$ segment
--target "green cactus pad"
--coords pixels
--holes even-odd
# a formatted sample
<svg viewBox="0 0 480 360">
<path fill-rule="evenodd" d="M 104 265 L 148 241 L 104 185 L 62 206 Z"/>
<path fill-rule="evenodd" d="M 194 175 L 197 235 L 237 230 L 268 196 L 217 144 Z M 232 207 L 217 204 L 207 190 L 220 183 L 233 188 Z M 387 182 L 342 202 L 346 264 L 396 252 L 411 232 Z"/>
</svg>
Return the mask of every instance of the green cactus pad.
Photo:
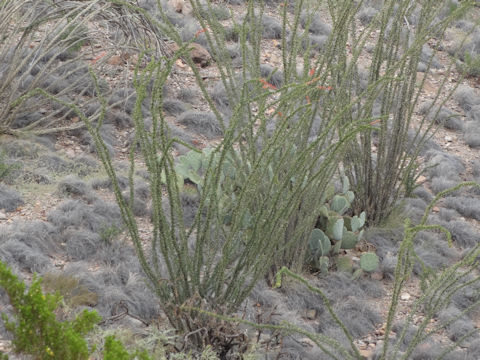
<svg viewBox="0 0 480 360">
<path fill-rule="evenodd" d="M 362 222 L 362 224 L 361 226 L 362 228 L 365 223 L 366 219 L 366 215 L 365 211 L 361 211 L 363 212 L 359 215 L 359 217 Z"/>
<path fill-rule="evenodd" d="M 335 195 L 332 200 L 330 208 L 331 208 L 331 210 L 341 215 L 349 208 L 350 204 L 345 196 Z"/>
<path fill-rule="evenodd" d="M 343 218 L 336 213 L 332 211 L 329 211 L 329 216 L 322 221 L 319 228 L 325 231 L 325 233 L 330 239 L 334 239 L 333 232 L 334 228 L 336 224 L 339 219 Z"/>
<path fill-rule="evenodd" d="M 327 200 L 329 200 L 334 196 L 335 192 L 335 187 L 332 185 L 330 185 L 326 187 L 325 192 L 325 197 L 324 201 Z"/>
<path fill-rule="evenodd" d="M 336 266 L 338 271 L 342 271 L 351 273 L 353 268 L 352 261 L 349 257 L 345 256 L 341 257 L 338 257 L 336 261 Z"/>
<path fill-rule="evenodd" d="M 346 231 L 343 235 L 341 248 L 344 249 L 352 249 L 356 246 L 358 238 L 356 234 L 350 231 Z"/>
<path fill-rule="evenodd" d="M 325 256 L 323 256 L 319 258 L 319 264 L 318 268 L 320 269 L 322 273 L 328 273 L 329 265 L 329 258 Z"/>
<path fill-rule="evenodd" d="M 338 241 L 334 244 L 332 252 L 335 254 L 338 254 L 340 252 L 342 244 L 342 241 Z"/>
<path fill-rule="evenodd" d="M 353 202 L 355 197 L 353 192 L 351 191 L 347 191 L 345 194 L 345 196 L 349 203 L 352 203 Z"/>
<path fill-rule="evenodd" d="M 329 216 L 329 212 L 327 206 L 323 205 L 319 208 L 319 212 L 320 216 L 328 217 Z"/>
<path fill-rule="evenodd" d="M 361 240 L 362 240 L 364 233 L 364 229 L 362 229 L 359 233 L 357 237 L 357 242 Z"/>
<path fill-rule="evenodd" d="M 332 228 L 332 236 L 333 240 L 339 241 L 342 240 L 344 231 L 344 219 L 342 218 L 336 220 Z"/>
<path fill-rule="evenodd" d="M 342 179 L 342 191 L 344 194 L 348 192 L 350 189 L 350 184 L 349 180 L 347 176 L 343 176 Z"/>
<path fill-rule="evenodd" d="M 350 225 L 351 225 L 350 227 L 352 232 L 356 232 L 362 227 L 362 223 L 361 219 L 357 216 L 353 216 L 355 217 L 351 218 Z"/>
<path fill-rule="evenodd" d="M 327 255 L 330 251 L 331 247 L 331 243 L 329 238 L 325 234 L 322 230 L 318 229 L 313 229 L 311 233 L 309 242 L 310 250 L 314 253 L 313 255 L 315 258 L 319 256 L 323 256 Z"/>
<path fill-rule="evenodd" d="M 360 261 L 360 266 L 363 271 L 370 272 L 374 271 L 378 268 L 379 264 L 379 259 L 377 255 L 373 253 L 365 253 L 361 256 Z"/>
</svg>

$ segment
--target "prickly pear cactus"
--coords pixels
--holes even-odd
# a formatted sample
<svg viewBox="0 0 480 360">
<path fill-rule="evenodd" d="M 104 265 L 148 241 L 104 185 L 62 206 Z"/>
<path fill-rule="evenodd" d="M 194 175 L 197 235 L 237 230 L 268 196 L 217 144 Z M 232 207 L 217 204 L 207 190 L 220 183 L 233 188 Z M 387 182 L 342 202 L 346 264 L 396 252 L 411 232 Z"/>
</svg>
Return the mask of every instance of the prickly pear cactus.
<svg viewBox="0 0 480 360">
<path fill-rule="evenodd" d="M 349 182 L 347 177 L 343 177 L 341 194 L 333 194 L 331 200 L 320 208 L 320 215 L 317 223 L 317 227 L 323 230 L 327 236 L 331 239 L 334 244 L 334 252 L 337 252 L 341 249 L 350 249 L 354 248 L 363 235 L 362 227 L 364 226 L 366 218 L 365 212 L 352 217 L 345 215 L 354 199 L 354 195 L 349 189 Z"/>
<path fill-rule="evenodd" d="M 310 264 L 318 269 L 325 268 L 325 259 L 323 264 L 320 264 L 320 257 L 330 256 L 339 253 L 341 249 L 353 249 L 362 238 L 364 232 L 362 228 L 365 225 L 366 217 L 365 211 L 352 217 L 345 214 L 351 206 L 354 199 L 354 195 L 350 188 L 348 178 L 344 176 L 342 179 L 342 193 L 336 195 L 333 188 L 325 204 L 319 210 L 320 214 L 315 228 L 311 233 L 309 245 L 309 254 Z"/>
<path fill-rule="evenodd" d="M 330 206 L 331 210 L 339 214 L 339 215 L 343 215 L 345 212 L 350 206 L 351 205 L 346 196 L 340 195 L 335 195 L 332 200 Z"/>
<path fill-rule="evenodd" d="M 358 239 L 358 237 L 354 232 L 346 230 L 346 227 L 345 229 L 341 243 L 341 249 L 352 249 L 356 246 Z"/>
<path fill-rule="evenodd" d="M 178 162 L 175 167 L 176 174 L 183 180 L 188 180 L 196 185 L 200 185 L 203 180 L 203 176 L 208 164 L 209 159 L 212 149 L 207 149 L 198 152 L 196 151 L 190 151 L 186 154 L 178 158 Z"/>
<path fill-rule="evenodd" d="M 379 264 L 379 259 L 377 255 L 373 253 L 367 253 L 363 254 L 360 259 L 360 266 L 362 270 L 366 272 L 370 272 L 374 271 L 378 268 Z"/>
<path fill-rule="evenodd" d="M 322 230 L 318 229 L 313 229 L 310 235 L 309 246 L 314 258 L 315 257 L 326 256 L 329 254 L 331 247 L 331 243 L 329 238 L 325 234 Z"/>
<path fill-rule="evenodd" d="M 308 256 L 308 262 L 313 268 L 321 270 L 323 272 L 328 272 L 329 262 L 328 256 L 331 250 L 331 244 L 330 240 L 327 236 L 322 230 L 318 229 L 313 229 L 310 235 L 309 244 L 309 248 L 310 252 Z"/>
</svg>

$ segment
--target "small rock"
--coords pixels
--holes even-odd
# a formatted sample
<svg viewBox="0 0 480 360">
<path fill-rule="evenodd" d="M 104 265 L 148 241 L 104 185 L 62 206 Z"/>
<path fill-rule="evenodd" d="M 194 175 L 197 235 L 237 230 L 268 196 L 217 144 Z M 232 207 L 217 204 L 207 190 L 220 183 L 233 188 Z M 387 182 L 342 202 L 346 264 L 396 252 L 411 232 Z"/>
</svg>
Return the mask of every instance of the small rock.
<svg viewBox="0 0 480 360">
<path fill-rule="evenodd" d="M 209 52 L 201 45 L 193 42 L 190 46 L 190 56 L 194 63 L 198 64 L 202 67 L 205 67 L 209 65 L 211 60 L 211 56 Z M 175 52 L 179 50 L 178 45 L 174 43 L 169 43 L 167 46 L 167 52 L 171 57 Z M 185 66 L 179 58 L 176 63 L 179 66 L 183 68 Z"/>
<path fill-rule="evenodd" d="M 120 56 L 116 55 L 114 56 L 112 56 L 107 62 L 109 65 L 118 66 L 122 64 L 123 64 L 123 60 Z"/>
<path fill-rule="evenodd" d="M 0 220 L 7 220 L 6 214 L 4 212 L 0 211 Z"/>
<path fill-rule="evenodd" d="M 184 0 L 169 0 L 168 4 L 172 9 L 178 13 L 183 13 L 184 8 L 185 4 L 184 5 Z"/>
<path fill-rule="evenodd" d="M 453 138 L 452 137 L 447 135 L 446 137 L 445 135 L 445 140 L 448 142 L 452 142 L 453 140 Z"/>
<path fill-rule="evenodd" d="M 376 271 L 371 274 L 371 278 L 374 280 L 382 280 L 383 278 L 384 277 L 382 272 L 380 271 Z"/>
<path fill-rule="evenodd" d="M 136 331 L 135 333 L 137 334 L 137 330 L 140 334 L 142 332 L 141 329 L 142 331 L 145 327 L 145 324 L 141 321 L 138 319 L 127 316 L 128 317 L 124 317 L 122 323 L 129 329 L 135 329 Z"/>
<path fill-rule="evenodd" d="M 185 65 L 184 63 L 181 59 L 177 59 L 176 61 L 176 65 L 181 68 L 185 68 L 186 67 L 186 63 Z"/>
<path fill-rule="evenodd" d="M 75 158 L 76 155 L 74 150 L 72 149 L 66 149 L 65 152 L 67 157 L 70 158 Z"/>
<path fill-rule="evenodd" d="M 191 45 L 192 49 L 190 52 L 191 59 L 192 59 L 194 63 L 199 64 L 202 68 L 208 66 L 211 60 L 211 56 L 207 50 L 202 46 L 201 45 L 196 43 L 192 43 Z"/>
<path fill-rule="evenodd" d="M 271 54 L 270 57 L 270 61 L 275 65 L 279 64 L 282 61 L 280 57 L 274 54 Z"/>
<path fill-rule="evenodd" d="M 307 311 L 306 314 L 307 319 L 312 320 L 314 320 L 315 319 L 317 315 L 317 311 L 315 309 L 311 309 Z"/>
<path fill-rule="evenodd" d="M 373 349 L 359 349 L 359 352 L 363 359 L 372 359 L 373 357 Z"/>
<path fill-rule="evenodd" d="M 357 343 L 358 348 L 361 349 L 365 349 L 367 348 L 367 344 L 363 341 L 362 340 L 358 340 Z"/>
<path fill-rule="evenodd" d="M 400 298 L 405 301 L 410 299 L 411 295 L 407 293 L 403 293 Z"/>
<path fill-rule="evenodd" d="M 0 340 L 0 351 L 7 352 L 11 350 L 12 346 L 12 342 L 9 340 L 2 340 L 4 339 Z"/>
<path fill-rule="evenodd" d="M 419 184 L 425 183 L 424 182 L 428 179 L 425 176 L 421 175 L 417 178 L 416 183 Z"/>
<path fill-rule="evenodd" d="M 305 347 L 314 347 L 316 346 L 314 342 L 311 339 L 307 338 L 302 338 L 301 340 L 300 338 L 300 343 Z"/>
</svg>

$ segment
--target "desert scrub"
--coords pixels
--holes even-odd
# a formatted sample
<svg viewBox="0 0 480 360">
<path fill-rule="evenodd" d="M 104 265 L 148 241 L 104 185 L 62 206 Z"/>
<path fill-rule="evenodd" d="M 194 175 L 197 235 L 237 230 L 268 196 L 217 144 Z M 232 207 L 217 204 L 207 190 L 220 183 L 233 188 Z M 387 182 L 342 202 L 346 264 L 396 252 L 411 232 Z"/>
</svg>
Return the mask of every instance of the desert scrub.
<svg viewBox="0 0 480 360">
<path fill-rule="evenodd" d="M 308 238 L 327 199 L 327 186 L 331 184 L 341 162 L 359 199 L 355 206 L 374 218 L 383 212 L 370 204 L 372 183 L 364 183 L 364 175 L 372 176 L 376 167 L 372 164 L 371 143 L 373 134 L 372 107 L 380 94 L 385 93 L 385 109 L 391 110 L 393 93 L 410 90 L 414 83 L 405 65 L 418 60 L 424 39 L 430 35 L 423 26 L 414 47 L 397 62 L 394 50 L 384 49 L 385 36 L 378 41 L 368 85 L 362 92 L 356 83 L 358 59 L 367 39 L 380 26 L 384 35 L 392 16 L 394 25 L 388 32 L 393 39 L 400 37 L 401 25 L 413 2 L 401 0 L 398 13 L 393 10 L 398 1 L 390 0 L 374 22 L 358 37 L 355 31 L 355 16 L 359 5 L 349 0 L 342 0 L 334 3 L 298 0 L 282 8 L 281 21 L 276 24 L 264 17 L 264 1 L 246 1 L 246 16 L 236 25 L 243 68 L 241 72 L 235 71 L 226 43 L 227 32 L 215 15 L 204 11 L 201 0 L 190 1 L 199 29 L 192 40 L 202 39 L 206 43 L 220 78 L 211 94 L 200 71 L 188 55 L 189 44 L 161 6 L 157 17 L 130 2 L 115 0 L 116 6 L 110 10 L 122 13 L 122 18 L 134 22 L 141 19 L 151 34 L 158 34 L 158 44 L 166 36 L 178 44 L 179 50 L 169 57 L 154 57 L 161 52 L 156 48 L 147 48 L 140 54 L 133 80 L 135 103 L 131 112 L 135 126 L 135 138 L 130 149 L 129 200 L 124 197 L 107 147 L 100 132 L 107 106 L 101 91 L 95 91 L 104 108 L 98 118 L 88 118 L 77 105 L 70 106 L 84 122 L 94 140 L 98 154 L 112 182 L 117 202 L 143 270 L 172 326 L 185 335 L 186 344 L 198 350 L 214 343 L 219 354 L 242 343 L 233 327 L 218 331 L 219 324 L 199 311 L 183 312 L 180 304 L 228 315 L 237 310 L 259 280 L 272 275 L 285 265 L 295 269 L 302 269 L 308 248 Z M 196 152 L 200 151 L 173 136 L 163 112 L 163 90 L 178 57 L 187 63 L 209 108 L 208 123 L 215 135 L 224 137 L 201 162 L 205 165 L 202 178 L 193 177 L 193 182 L 200 189 L 196 214 L 192 222 L 186 225 L 178 167 L 172 151 L 173 145 L 178 142 Z M 137 155 L 146 164 L 152 202 L 151 237 L 147 249 L 141 237 L 133 211 L 135 160 Z M 309 27 L 315 25 L 312 14 L 300 22 L 302 12 L 314 14 L 322 4 L 326 6 L 333 25 L 321 49 L 304 46 Z M 270 25 L 275 25 L 275 37 L 280 36 L 282 65 L 267 74 L 261 62 L 262 36 Z M 381 196 L 390 195 L 399 180 L 398 173 L 394 170 L 392 181 L 382 183 Z M 145 125 L 145 102 L 151 111 L 149 126 Z M 380 118 L 380 129 L 389 129 L 385 113 Z M 203 121 L 188 121 L 187 127 L 207 123 Z M 385 61 L 389 66 L 389 73 L 379 72 Z M 399 79 L 406 77 L 407 88 L 402 88 Z M 299 53 L 303 60 L 303 68 L 297 68 Z M 387 161 L 380 155 L 378 165 Z M 409 104 L 407 95 L 400 104 Z M 430 14 L 427 2 L 423 12 Z M 311 53 L 318 50 L 318 56 L 311 58 Z M 55 100 L 44 90 L 43 95 Z M 195 174 L 187 168 L 188 176 Z M 391 164 L 396 171 L 398 163 Z"/>
<path fill-rule="evenodd" d="M 107 336 L 105 340 L 104 350 L 103 355 L 103 360 L 135 360 L 133 359 L 142 360 L 153 360 L 145 351 L 140 352 L 136 350 L 133 354 L 126 350 L 122 343 L 113 336 Z"/>
<path fill-rule="evenodd" d="M 31 285 L 27 290 L 25 285 L 4 263 L 0 261 L 0 286 L 6 291 L 14 311 L 13 319 L 4 314 L 1 315 L 6 329 L 14 335 L 13 344 L 15 353 L 31 354 L 36 359 L 44 360 L 48 359 L 69 360 L 77 360 L 88 359 L 91 352 L 88 347 L 84 337 L 100 319 L 96 312 L 85 310 L 73 320 L 61 322 L 57 321 L 54 312 L 63 299 L 57 294 L 43 294 L 41 287 L 41 280 L 35 276 Z"/>
<path fill-rule="evenodd" d="M 77 1 L 54 3 L 43 0 L 33 2 L 26 0 L 7 0 L 0 2 L 0 101 L 0 134 L 42 134 L 77 129 L 85 125 L 70 121 L 74 114 L 66 108 L 53 103 L 48 99 L 35 95 L 33 90 L 40 88 L 63 99 L 67 99 L 87 108 L 93 104 L 95 90 L 88 72 L 88 66 L 97 69 L 110 58 L 113 49 L 107 49 L 96 61 L 87 63 L 86 59 L 92 55 L 84 55 L 80 50 L 87 43 L 94 44 L 88 24 L 99 19 L 100 14 L 108 13 L 108 8 L 113 5 L 107 1 Z M 102 91 L 107 92 L 109 87 L 106 82 L 102 82 Z M 40 112 L 34 109 L 46 110 Z"/>
<path fill-rule="evenodd" d="M 432 359 L 443 359 L 460 347 L 468 347 L 468 342 L 473 340 L 478 331 L 473 325 L 469 327 L 459 335 L 450 336 L 451 343 L 444 345 L 431 340 L 437 334 L 443 334 L 454 328 L 466 323 L 465 317 L 477 311 L 480 305 L 478 290 L 480 279 L 477 272 L 479 265 L 480 246 L 478 243 L 466 253 L 464 258 L 438 272 L 431 271 L 422 261 L 414 249 L 415 236 L 424 231 L 435 232 L 446 237 L 446 241 L 451 245 L 451 234 L 443 226 L 426 224 L 429 214 L 439 200 L 462 187 L 471 186 L 480 188 L 479 184 L 467 182 L 439 193 L 427 207 L 419 224 L 414 226 L 408 218 L 404 224 L 404 236 L 397 255 L 393 288 L 388 314 L 385 320 L 385 341 L 378 345 L 372 358 L 382 360 L 404 360 L 417 358 L 418 353 L 426 350 L 425 356 Z M 282 322 L 278 324 L 259 324 L 240 318 L 228 317 L 186 305 L 181 308 L 190 311 L 198 311 L 208 316 L 228 322 L 243 324 L 259 330 L 280 333 L 284 335 L 295 334 L 308 338 L 321 350 L 327 359 L 357 360 L 364 359 L 357 348 L 350 330 L 339 317 L 323 289 L 312 285 L 303 276 L 283 267 L 275 276 L 274 288 L 282 287 L 284 278 L 288 277 L 302 284 L 311 292 L 319 295 L 327 310 L 323 315 L 324 320 L 328 317 L 339 327 L 334 336 L 329 336 L 319 332 L 310 332 L 290 322 Z M 415 263 L 421 267 L 421 293 L 411 305 L 403 322 L 399 324 L 395 320 L 399 305 L 400 297 L 412 276 Z M 372 271 L 378 264 L 378 259 L 366 252 L 367 257 L 364 261 L 364 271 Z M 471 359 L 477 358 L 476 345 L 467 351 L 474 354 Z M 451 307 L 456 302 L 461 303 L 461 309 Z M 457 296 L 463 296 L 468 299 L 459 300 Z"/>
<path fill-rule="evenodd" d="M 457 67 L 459 71 L 465 74 L 465 76 L 470 77 L 476 77 L 480 76 L 480 56 L 477 54 L 470 54 L 469 52 L 465 52 L 464 56 L 464 60 L 463 62 L 457 61 Z"/>
<path fill-rule="evenodd" d="M 175 355 L 171 354 L 156 354 L 155 357 L 150 356 L 147 351 L 143 350 L 128 351 L 120 340 L 111 335 L 106 337 L 104 347 L 103 356 L 103 360 L 154 360 L 152 359 L 161 360 L 173 359 L 182 360 L 192 360 L 196 359 L 203 360 L 215 360 L 219 359 L 210 345 L 206 347 L 199 356 L 193 356 L 190 354 L 183 352 L 175 353 Z"/>
<path fill-rule="evenodd" d="M 130 147 L 129 193 L 134 194 L 135 152 L 138 148 L 147 168 L 152 202 L 152 235 L 147 250 L 140 237 L 131 202 L 123 197 L 110 156 L 99 133 L 103 117 L 94 122 L 73 106 L 93 137 L 101 160 L 110 178 L 125 223 L 143 269 L 173 327 L 186 335 L 187 345 L 198 351 L 213 343 L 218 354 L 243 346 L 243 338 L 226 336 L 238 334 L 233 327 L 217 331 L 220 325 L 199 313 L 180 311 L 179 306 L 186 303 L 224 314 L 232 313 L 246 299 L 257 282 L 283 265 L 303 268 L 309 234 L 319 215 L 319 207 L 326 199 L 325 189 L 334 176 L 345 145 L 362 127 L 356 123 L 338 125 L 335 115 L 321 120 L 317 115 L 319 99 L 326 92 L 317 90 L 317 81 L 307 73 L 299 77 L 294 62 L 297 52 L 285 52 L 285 69 L 279 89 L 262 76 L 259 58 L 250 50 L 251 46 L 260 51 L 262 31 L 260 31 L 262 14 L 254 10 L 258 2 L 249 1 L 247 16 L 241 28 L 241 47 L 250 61 L 239 78 L 235 73 L 229 57 L 223 56 L 226 47 L 221 26 L 215 17 L 204 13 L 197 18 L 203 28 L 213 28 L 213 32 L 204 31 L 222 78 L 220 85 L 224 87 L 229 108 L 222 114 L 212 98 L 197 68 L 185 54 L 189 44 L 183 43 L 176 27 L 164 19 L 159 25 L 181 48 L 171 57 L 158 60 L 142 55 L 134 76 L 136 100 L 132 114 L 135 124 L 135 146 Z M 208 120 L 217 124 L 217 133 L 223 134 L 223 140 L 201 159 L 203 177 L 195 177 L 191 169 L 178 166 L 171 150 L 174 143 L 181 143 L 195 152 L 200 151 L 170 135 L 168 124 L 162 112 L 163 87 L 170 75 L 175 60 L 180 57 L 190 65 L 212 113 Z M 189 177 L 199 190 L 197 210 L 193 220 L 187 225 L 184 220 L 183 181 L 179 183 L 179 175 Z M 154 24 L 158 22 L 147 12 L 128 3 L 117 2 L 123 5 L 122 11 L 130 11 Z M 142 106 L 147 100 L 152 113 L 151 127 L 146 128 Z M 303 2 L 299 2 L 294 13 L 299 19 Z M 199 166 L 195 156 L 189 155 L 189 160 Z M 285 12 L 282 25 L 287 28 L 287 16 Z M 194 12 L 198 11 L 199 2 L 193 2 Z"/>
<path fill-rule="evenodd" d="M 340 107 L 348 104 L 354 96 L 362 99 L 361 110 L 353 107 L 352 111 L 343 113 L 344 122 L 370 117 L 373 128 L 361 133 L 356 141 L 351 143 L 345 155 L 343 164 L 352 184 L 356 197 L 354 205 L 357 211 L 366 211 L 368 224 L 377 224 L 389 215 L 402 193 L 412 191 L 410 180 L 415 174 L 415 162 L 425 143 L 429 139 L 439 126 L 436 122 L 438 111 L 432 116 L 425 115 L 413 130 L 413 115 L 426 79 L 417 79 L 417 66 L 422 61 L 426 64 L 426 73 L 435 65 L 435 51 L 427 52 L 427 56 L 422 60 L 422 51 L 431 38 L 443 39 L 445 31 L 452 23 L 470 7 L 473 3 L 464 2 L 452 8 L 447 6 L 448 11 L 444 13 L 446 2 L 434 0 L 419 2 L 411 0 L 387 0 L 380 10 L 376 21 L 371 23 L 364 33 L 369 34 L 371 30 L 380 29 L 373 51 L 373 55 L 366 78 L 361 81 L 354 61 L 347 61 L 346 55 L 340 63 L 344 76 L 339 76 L 332 85 L 336 94 L 335 98 Z M 448 91 L 445 97 L 440 96 L 446 84 L 445 78 L 439 86 L 434 101 L 430 105 L 429 110 L 445 103 L 450 97 L 455 89 Z M 413 32 L 404 28 L 404 19 L 409 17 L 415 9 L 418 14 L 418 24 Z M 354 46 L 353 53 L 360 54 L 363 43 L 359 40 Z M 455 62 L 452 58 L 447 69 L 455 67 Z M 349 37 L 355 37 L 353 26 Z M 391 78 L 387 78 L 385 74 L 396 74 Z M 389 44 L 388 49 L 383 44 Z"/>
<path fill-rule="evenodd" d="M 8 164 L 5 159 L 5 154 L 2 152 L 0 152 L 0 184 L 10 173 L 10 172 L 14 170 L 20 166 L 17 164 Z"/>
<path fill-rule="evenodd" d="M 123 231 L 121 227 L 114 224 L 110 225 L 103 225 L 99 233 L 101 238 L 105 243 L 110 244 L 119 236 L 122 232 Z"/>
<path fill-rule="evenodd" d="M 82 285 L 78 279 L 73 276 L 60 273 L 56 274 L 52 273 L 48 273 L 42 278 L 43 287 L 46 292 L 58 294 L 62 296 L 62 300 L 68 308 L 74 309 L 80 306 L 91 306 L 96 304 L 98 296 L 97 294 L 89 290 L 86 286 Z"/>
</svg>

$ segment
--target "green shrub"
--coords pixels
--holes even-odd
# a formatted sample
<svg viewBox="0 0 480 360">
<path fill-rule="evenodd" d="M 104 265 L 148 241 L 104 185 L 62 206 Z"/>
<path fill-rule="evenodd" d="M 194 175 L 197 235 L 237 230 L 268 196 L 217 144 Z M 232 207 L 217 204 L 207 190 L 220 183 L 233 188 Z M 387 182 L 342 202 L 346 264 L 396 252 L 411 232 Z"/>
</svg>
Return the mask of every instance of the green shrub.
<svg viewBox="0 0 480 360">
<path fill-rule="evenodd" d="M 19 165 L 17 164 L 7 164 L 5 161 L 5 154 L 0 152 L 0 182 L 8 176 L 11 171 L 19 167 Z"/>
<path fill-rule="evenodd" d="M 465 76 L 470 77 L 476 77 L 480 76 L 480 56 L 478 55 L 473 55 L 468 52 L 465 52 L 464 56 L 464 60 L 463 62 L 457 61 L 457 67 L 461 73 L 465 74 Z"/>
<path fill-rule="evenodd" d="M 5 328 L 14 335 L 13 346 L 16 353 L 32 354 L 36 359 L 80 360 L 89 358 L 90 351 L 84 337 L 101 318 L 94 311 L 90 312 L 85 310 L 73 320 L 61 322 L 57 321 L 54 313 L 62 299 L 60 295 L 44 294 L 41 289 L 41 280 L 35 276 L 31 285 L 27 291 L 24 282 L 18 279 L 4 263 L 0 261 L 0 286 L 4 288 L 9 298 L 15 314 L 13 319 L 9 319 L 7 315 L 2 314 L 2 318 L 5 323 Z"/>
<path fill-rule="evenodd" d="M 75 308 L 79 306 L 89 306 L 97 304 L 98 296 L 97 294 L 91 291 L 84 285 L 80 284 L 79 280 L 73 276 L 61 273 L 57 274 L 49 273 L 44 276 L 42 280 L 43 287 L 47 293 L 57 293 L 62 296 L 62 298 L 66 305 L 72 308 Z"/>
<path fill-rule="evenodd" d="M 105 342 L 103 360 L 129 360 L 133 358 L 130 354 L 125 348 L 122 343 L 113 336 L 107 336 Z"/>
<path fill-rule="evenodd" d="M 419 25 L 413 38 L 400 36 L 406 18 L 414 8 L 410 0 L 387 0 L 379 15 L 379 22 L 372 23 L 360 35 L 356 33 L 355 16 L 360 6 L 351 0 L 341 0 L 334 3 L 297 0 L 287 9 L 294 10 L 291 17 L 284 5 L 282 16 L 281 63 L 277 87 L 269 82 L 272 76 L 263 77 L 261 69 L 262 19 L 265 9 L 263 1 L 250 0 L 245 4 L 246 15 L 237 26 L 244 71 L 236 72 L 226 47 L 227 32 L 214 14 L 203 12 L 201 0 L 191 0 L 194 15 L 199 22 L 220 79 L 222 99 L 209 93 L 203 75 L 187 54 L 189 46 L 163 10 L 159 8 L 161 23 L 148 12 L 126 1 L 116 0 L 111 12 L 118 11 L 124 21 L 141 22 L 142 28 L 158 38 L 141 51 L 133 79 L 136 101 L 132 113 L 135 125 L 135 138 L 130 149 L 130 194 L 134 193 L 133 174 L 138 163 L 146 164 L 152 200 L 151 237 L 148 247 L 140 236 L 131 202 L 124 200 L 109 152 L 99 132 L 108 106 L 97 86 L 97 94 L 104 108 L 99 118 L 88 119 L 76 105 L 70 105 L 87 127 L 95 142 L 98 154 L 112 182 L 117 202 L 142 267 L 170 322 L 179 332 L 188 334 L 188 344 L 200 348 L 213 343 L 219 352 L 231 347 L 233 327 L 217 333 L 218 323 L 202 312 L 214 311 L 221 315 L 230 314 L 246 299 L 258 281 L 285 266 L 301 270 L 307 253 L 309 237 L 329 197 L 328 189 L 341 163 L 353 187 L 356 213 L 363 211 L 374 221 L 385 216 L 397 199 L 403 179 L 408 146 L 407 135 L 415 103 L 416 69 L 423 45 L 432 35 L 441 33 L 453 18 L 434 24 L 437 7 L 434 0 L 423 2 Z M 182 58 L 189 66 L 204 97 L 218 122 L 223 138 L 206 156 L 189 154 L 193 167 L 176 163 L 172 150 L 174 142 L 186 144 L 171 136 L 169 125 L 162 112 L 163 90 L 177 58 Z M 323 4 L 330 16 L 333 29 L 321 51 L 312 59 L 312 47 L 303 48 L 313 15 Z M 198 210 L 191 226 L 185 226 L 181 196 L 184 178 L 189 178 L 200 190 Z M 367 40 L 378 35 L 374 26 L 381 29 L 375 49 L 367 86 L 362 92 L 358 83 L 358 62 Z M 171 56 L 156 58 L 151 54 L 161 54 L 165 36 L 177 43 L 179 50 Z M 374 102 L 383 95 L 379 129 L 373 127 L 372 110 Z M 142 107 L 148 101 L 151 112 L 151 129 L 146 129 Z M 372 148 L 375 131 L 380 139 L 377 163 L 372 161 Z M 342 196 L 337 196 L 329 205 L 343 212 Z M 302 11 L 312 16 L 306 22 L 307 30 L 300 29 Z M 66 106 L 65 102 L 43 91 L 37 92 Z M 181 303 L 202 311 L 184 312 Z M 195 176 L 199 163 L 204 176 Z M 408 158 L 415 159 L 417 147 L 411 147 L 413 152 Z M 395 116 L 391 127 L 388 121 L 391 111 Z M 304 69 L 297 69 L 300 55 Z"/>
<path fill-rule="evenodd" d="M 110 225 L 104 225 L 100 230 L 100 236 L 103 241 L 108 244 L 111 244 L 114 239 L 123 232 L 122 228 L 114 224 Z"/>
<path fill-rule="evenodd" d="M 66 47 L 67 52 L 75 53 L 79 51 L 81 47 L 89 43 L 89 39 L 88 34 L 89 30 L 87 26 L 83 24 L 77 25 L 79 24 L 72 23 L 61 33 L 59 41 L 64 41 L 71 46 Z M 67 22 L 71 22 L 71 19 L 68 19 Z"/>
<path fill-rule="evenodd" d="M 158 355 L 154 358 L 149 355 L 145 350 L 141 351 L 137 350 L 133 352 L 128 351 L 120 340 L 116 339 L 115 336 L 106 336 L 103 354 L 103 360 L 164 360 L 168 359 L 185 360 L 192 360 L 196 359 L 203 360 L 217 360 L 218 358 L 212 348 L 208 345 L 197 357 L 183 352 L 172 354 L 164 354 Z"/>
</svg>

